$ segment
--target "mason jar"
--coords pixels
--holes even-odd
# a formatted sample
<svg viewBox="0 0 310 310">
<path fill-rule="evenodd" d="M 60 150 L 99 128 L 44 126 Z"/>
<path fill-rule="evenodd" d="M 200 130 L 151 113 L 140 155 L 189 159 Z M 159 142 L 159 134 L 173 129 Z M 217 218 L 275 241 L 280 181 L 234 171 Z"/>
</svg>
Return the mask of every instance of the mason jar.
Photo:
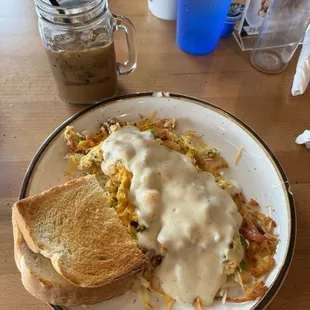
<svg viewBox="0 0 310 310">
<path fill-rule="evenodd" d="M 118 89 L 118 75 L 131 73 L 136 67 L 137 57 L 135 45 L 135 31 L 133 25 L 127 17 L 111 14 L 106 0 L 57 0 L 59 6 L 51 5 L 50 0 L 35 0 L 36 11 L 38 16 L 38 27 L 58 89 L 60 98 L 69 103 L 82 104 L 93 104 L 115 95 Z M 128 61 L 121 63 L 116 62 L 113 34 L 117 30 L 125 31 L 128 50 Z"/>
</svg>

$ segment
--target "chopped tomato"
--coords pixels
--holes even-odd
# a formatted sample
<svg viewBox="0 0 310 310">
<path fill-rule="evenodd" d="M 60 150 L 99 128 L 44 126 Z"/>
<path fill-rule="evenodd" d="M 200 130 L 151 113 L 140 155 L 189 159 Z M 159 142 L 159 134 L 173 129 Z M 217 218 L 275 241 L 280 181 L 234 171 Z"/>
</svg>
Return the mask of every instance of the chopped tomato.
<svg viewBox="0 0 310 310">
<path fill-rule="evenodd" d="M 249 240 L 250 240 L 260 243 L 264 242 L 266 239 L 267 241 L 267 237 L 256 231 L 252 230 L 253 231 L 249 231 L 245 232 L 245 233 L 244 237 Z"/>
<path fill-rule="evenodd" d="M 167 129 L 162 129 L 164 130 L 161 130 L 158 134 L 159 137 L 163 139 L 168 138 L 169 132 Z"/>
<path fill-rule="evenodd" d="M 258 207 L 259 205 L 259 204 L 256 200 L 252 199 L 251 199 L 249 203 L 249 206 L 254 207 Z"/>
</svg>

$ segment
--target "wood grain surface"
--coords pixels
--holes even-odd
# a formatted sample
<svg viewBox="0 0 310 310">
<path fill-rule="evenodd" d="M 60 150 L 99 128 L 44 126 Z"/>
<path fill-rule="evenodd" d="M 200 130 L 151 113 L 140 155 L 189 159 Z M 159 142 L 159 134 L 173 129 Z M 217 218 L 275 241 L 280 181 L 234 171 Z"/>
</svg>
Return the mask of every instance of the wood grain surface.
<svg viewBox="0 0 310 310">
<path fill-rule="evenodd" d="M 201 98 L 215 104 L 232 113 L 248 124 L 262 137 L 275 153 L 287 174 L 292 186 L 296 204 L 298 221 L 298 232 L 296 250 L 292 265 L 286 281 L 271 305 L 269 309 L 309 309 L 310 301 L 310 244 L 309 240 L 310 216 L 310 150 L 294 143 L 297 135 L 310 127 L 310 88 L 303 96 L 291 97 L 290 92 L 297 57 L 295 56 L 286 71 L 278 75 L 267 75 L 259 72 L 250 65 L 248 52 L 241 52 L 233 38 L 221 39 L 215 51 L 207 56 L 195 57 L 185 54 L 178 49 L 175 43 L 175 23 L 157 19 L 148 12 L 146 0 L 112 0 L 109 5 L 112 12 L 128 16 L 136 27 L 138 55 L 138 67 L 134 73 L 120 78 L 120 94 L 145 91 L 166 91 L 180 93 Z M 22 180 L 29 163 L 38 148 L 51 131 L 67 118 L 86 107 L 66 104 L 58 98 L 54 81 L 48 64 L 37 28 L 37 21 L 33 1 L 27 0 L 1 1 L 0 20 L 0 310 L 31 310 L 48 309 L 48 307 L 25 291 L 20 281 L 20 275 L 13 260 L 13 241 L 11 225 L 11 206 L 17 200 Z M 118 58 L 126 58 L 126 52 L 121 35 L 116 35 L 117 54 Z"/>
</svg>

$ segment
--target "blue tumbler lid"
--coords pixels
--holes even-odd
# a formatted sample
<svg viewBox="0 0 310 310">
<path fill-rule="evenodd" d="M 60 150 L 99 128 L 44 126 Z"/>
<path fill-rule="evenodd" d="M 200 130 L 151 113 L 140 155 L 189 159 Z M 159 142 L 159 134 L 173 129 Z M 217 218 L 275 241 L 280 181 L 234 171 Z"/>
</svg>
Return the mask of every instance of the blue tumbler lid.
<svg viewBox="0 0 310 310">
<path fill-rule="evenodd" d="M 230 17 L 235 17 L 239 15 L 239 13 L 242 17 L 242 13 L 244 9 L 244 5 L 239 3 L 231 3 L 228 13 L 227 17 L 229 18 Z"/>
</svg>

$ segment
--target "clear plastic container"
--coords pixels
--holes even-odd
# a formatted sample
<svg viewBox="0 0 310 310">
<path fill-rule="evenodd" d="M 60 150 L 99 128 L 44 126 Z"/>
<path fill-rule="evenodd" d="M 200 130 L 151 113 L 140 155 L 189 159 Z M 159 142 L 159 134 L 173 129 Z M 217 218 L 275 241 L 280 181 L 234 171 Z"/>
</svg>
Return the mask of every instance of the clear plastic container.
<svg viewBox="0 0 310 310">
<path fill-rule="evenodd" d="M 295 52 L 310 22 L 310 0 L 273 0 L 270 6 L 258 37 L 250 56 L 251 62 L 256 69 L 267 73 L 280 73 L 285 69 Z"/>
</svg>

